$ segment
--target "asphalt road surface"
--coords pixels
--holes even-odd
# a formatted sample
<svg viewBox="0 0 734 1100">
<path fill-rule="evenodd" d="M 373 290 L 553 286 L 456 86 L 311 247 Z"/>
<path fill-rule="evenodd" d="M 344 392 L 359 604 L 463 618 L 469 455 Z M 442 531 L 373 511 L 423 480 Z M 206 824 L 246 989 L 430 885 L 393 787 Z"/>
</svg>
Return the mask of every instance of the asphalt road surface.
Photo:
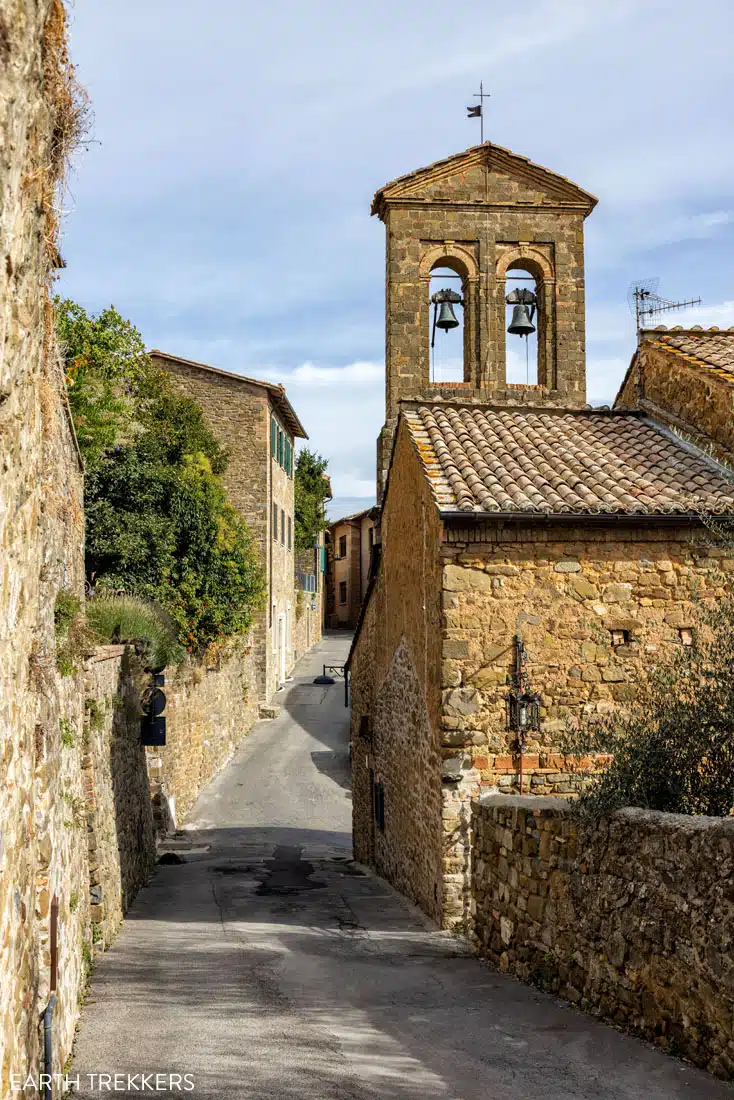
<svg viewBox="0 0 734 1100">
<path fill-rule="evenodd" d="M 201 1100 L 571 1100 L 733 1100 L 733 1088 L 494 970 L 471 955 L 462 940 L 435 930 L 386 883 L 351 863 L 348 721 L 341 682 L 325 689 L 311 684 L 322 663 L 342 664 L 348 651 L 349 637 L 333 635 L 298 665 L 295 681 L 275 697 L 282 707 L 280 718 L 258 724 L 222 773 L 204 790 L 185 828 L 165 846 L 183 862 L 159 864 L 151 884 L 139 894 L 113 947 L 98 960 L 70 1075 L 79 1075 L 81 1097 L 189 1095 Z"/>
</svg>

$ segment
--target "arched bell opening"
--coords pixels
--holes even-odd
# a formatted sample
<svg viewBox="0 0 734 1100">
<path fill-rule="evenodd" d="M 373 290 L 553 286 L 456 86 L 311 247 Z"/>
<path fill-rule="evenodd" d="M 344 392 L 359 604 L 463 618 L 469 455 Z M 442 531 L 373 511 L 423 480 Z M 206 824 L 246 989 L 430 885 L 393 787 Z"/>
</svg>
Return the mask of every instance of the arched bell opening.
<svg viewBox="0 0 734 1100">
<path fill-rule="evenodd" d="M 453 267 L 444 259 L 433 265 L 428 283 L 429 305 L 430 383 L 463 383 L 466 379 L 466 363 L 465 282 L 464 275 Z"/>
<path fill-rule="evenodd" d="M 507 273 L 505 283 L 505 346 L 506 378 L 507 384 L 539 385 L 539 329 L 542 324 L 542 281 L 528 268 L 512 265 Z"/>
</svg>

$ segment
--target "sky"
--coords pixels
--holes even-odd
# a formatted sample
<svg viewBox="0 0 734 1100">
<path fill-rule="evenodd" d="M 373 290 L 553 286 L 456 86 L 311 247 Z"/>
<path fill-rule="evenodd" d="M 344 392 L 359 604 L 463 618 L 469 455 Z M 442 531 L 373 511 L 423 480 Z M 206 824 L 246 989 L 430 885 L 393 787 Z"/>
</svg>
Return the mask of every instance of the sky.
<svg viewBox="0 0 734 1100">
<path fill-rule="evenodd" d="M 572 179 L 601 200 L 586 223 L 587 358 L 588 398 L 593 405 L 612 402 L 634 347 L 634 324 L 626 299 L 631 282 L 658 276 L 659 293 L 672 300 L 702 297 L 702 306 L 664 317 L 667 324 L 734 325 L 734 146 L 730 139 L 733 8 L 729 0 L 609 0 L 529 0 L 521 5 L 475 0 L 449 5 L 432 0 L 398 0 L 383 9 L 359 0 L 257 4 L 247 0 L 74 0 L 71 9 L 71 53 L 95 114 L 89 142 L 77 157 L 65 205 L 62 292 L 93 312 L 112 304 L 139 328 L 148 346 L 244 374 L 283 382 L 316 450 L 328 458 L 334 494 L 331 516 L 359 510 L 374 501 L 375 440 L 384 419 L 384 227 L 368 213 L 372 195 L 384 182 L 479 142 L 478 122 L 465 117 L 481 79 L 489 93 L 484 136 Z"/>
</svg>

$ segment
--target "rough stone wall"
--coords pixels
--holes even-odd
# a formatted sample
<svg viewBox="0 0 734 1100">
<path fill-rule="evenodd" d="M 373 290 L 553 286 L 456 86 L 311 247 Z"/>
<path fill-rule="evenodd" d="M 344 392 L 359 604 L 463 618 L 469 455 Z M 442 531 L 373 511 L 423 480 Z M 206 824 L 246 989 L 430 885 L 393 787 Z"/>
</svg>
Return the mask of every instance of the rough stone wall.
<svg viewBox="0 0 734 1100">
<path fill-rule="evenodd" d="M 373 866 L 438 921 L 443 909 L 442 857 L 442 816 L 444 812 L 437 733 L 440 708 L 440 561 L 438 554 L 439 520 L 417 461 L 403 461 L 403 452 L 413 446 L 406 431 L 401 433 L 382 520 L 383 558 L 352 658 L 353 829 L 356 858 Z M 375 821 L 374 785 L 384 785 L 384 832 Z"/>
<path fill-rule="evenodd" d="M 147 748 L 147 763 L 156 829 L 163 832 L 180 824 L 192 806 L 201 788 L 225 765 L 258 718 L 258 691 L 257 668 L 252 650 L 244 643 L 239 651 L 207 667 L 186 665 L 165 670 L 166 683 L 163 689 L 166 696 L 167 742 L 165 747 Z"/>
<path fill-rule="evenodd" d="M 85 698 L 85 720 L 83 736 L 83 759 L 88 829 L 90 914 L 94 943 L 105 949 L 111 943 L 130 904 L 151 873 L 155 860 L 155 836 L 145 750 L 141 743 L 140 691 L 143 678 L 136 667 L 134 654 L 120 646 L 103 646 L 87 661 L 84 680 Z"/>
<path fill-rule="evenodd" d="M 732 1036 L 734 989 L 732 878 L 734 874 L 734 819 L 692 817 L 629 809 L 595 824 L 582 824 L 560 800 L 490 796 L 473 805 L 473 937 L 477 949 L 499 967 L 568 1000 L 587 1011 L 633 1031 L 721 1077 L 734 1078 L 734 1040 Z"/>
<path fill-rule="evenodd" d="M 57 107 L 52 95 L 61 67 L 64 36 L 63 12 L 56 0 L 0 0 L 0 427 L 0 836 L 0 1095 L 9 1095 L 10 1074 L 37 1071 L 41 1047 L 39 1017 L 49 997 L 49 916 L 52 897 L 59 897 L 59 982 L 54 1041 L 57 1070 L 69 1052 L 78 1009 L 88 911 L 85 896 L 74 893 L 87 876 L 80 751 L 81 699 L 73 677 L 62 677 L 55 668 L 54 604 L 60 588 L 81 596 L 83 579 L 81 473 L 56 352 L 47 286 L 53 255 L 51 209 L 55 183 L 51 142 Z"/>
<path fill-rule="evenodd" d="M 606 526 L 564 531 L 551 527 L 494 529 L 488 526 L 449 530 L 443 546 L 443 641 L 441 738 L 443 757 L 452 759 L 461 777 L 453 787 L 461 807 L 455 818 L 455 858 L 470 862 L 468 819 L 470 801 L 481 788 L 518 791 L 521 763 L 525 793 L 572 795 L 584 782 L 584 770 L 596 766 L 592 760 L 568 762 L 559 752 L 559 741 L 568 720 L 583 721 L 634 701 L 637 683 L 666 648 L 683 644 L 679 630 L 696 626 L 695 599 L 710 600 L 724 595 L 734 574 L 734 559 L 726 551 L 709 548 L 696 530 L 648 527 L 645 531 Z M 514 664 L 514 634 L 520 635 L 528 651 L 527 679 L 531 690 L 541 693 L 541 730 L 529 735 L 522 761 L 516 751 L 516 735 L 507 729 L 506 697 Z M 459 896 L 452 900 L 457 920 L 462 916 Z M 622 632 L 623 644 L 613 644 L 612 630 Z M 464 879 L 463 910 L 468 905 L 468 878 Z"/>
<path fill-rule="evenodd" d="M 670 348 L 655 346 L 652 332 L 648 339 L 641 339 L 638 364 L 633 364 L 614 407 L 643 408 L 659 419 L 684 432 L 705 447 L 709 446 L 715 456 L 731 462 L 734 455 L 734 377 L 692 363 Z"/>
</svg>

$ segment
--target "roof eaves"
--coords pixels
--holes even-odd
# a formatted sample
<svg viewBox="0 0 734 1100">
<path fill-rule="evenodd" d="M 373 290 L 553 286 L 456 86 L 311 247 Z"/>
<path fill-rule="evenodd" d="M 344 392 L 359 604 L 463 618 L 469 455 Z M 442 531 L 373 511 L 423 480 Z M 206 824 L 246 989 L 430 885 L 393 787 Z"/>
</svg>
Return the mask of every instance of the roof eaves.
<svg viewBox="0 0 734 1100">
<path fill-rule="evenodd" d="M 169 353 L 156 349 L 151 349 L 149 353 L 151 358 L 155 357 L 165 360 L 172 361 L 207 372 L 244 383 L 257 386 L 267 390 L 284 419 L 291 429 L 294 436 L 305 439 L 309 438 L 301 422 L 289 400 L 282 384 L 253 378 Z"/>
</svg>

